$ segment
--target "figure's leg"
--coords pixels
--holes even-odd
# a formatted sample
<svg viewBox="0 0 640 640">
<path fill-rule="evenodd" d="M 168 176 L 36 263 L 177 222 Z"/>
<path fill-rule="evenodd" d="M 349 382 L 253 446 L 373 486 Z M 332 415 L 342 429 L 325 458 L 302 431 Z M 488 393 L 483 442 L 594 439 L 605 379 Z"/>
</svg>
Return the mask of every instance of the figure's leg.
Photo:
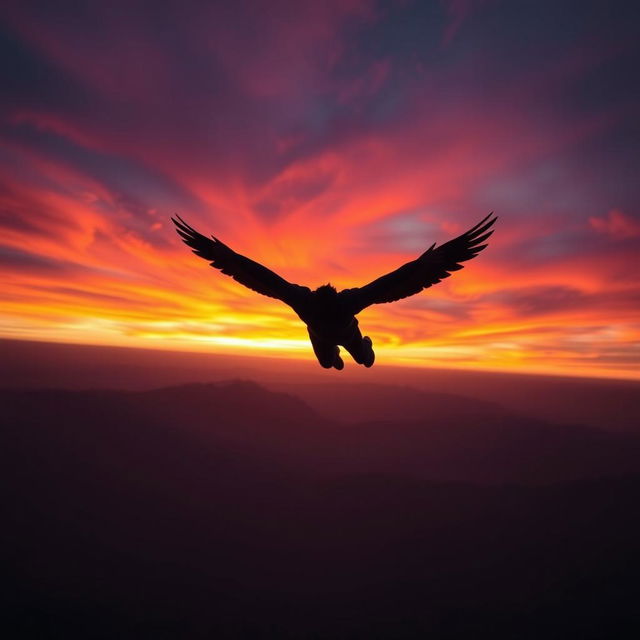
<svg viewBox="0 0 640 640">
<path fill-rule="evenodd" d="M 375 354 L 372 347 L 372 340 L 367 336 L 363 337 L 358 327 L 353 334 L 350 338 L 344 345 L 347 350 L 352 356 L 356 363 L 361 364 L 368 368 L 374 364 L 375 358 Z"/>
<path fill-rule="evenodd" d="M 375 360 L 375 353 L 372 346 L 372 339 L 368 336 L 364 336 L 362 341 L 362 345 L 364 353 L 363 363 L 365 367 L 370 368 L 374 364 Z"/>
<path fill-rule="evenodd" d="M 339 347 L 336 345 L 320 339 L 309 332 L 310 340 L 315 354 L 320 364 L 323 368 L 336 368 L 337 370 L 341 370 L 345 367 L 343 361 L 339 354 Z"/>
</svg>

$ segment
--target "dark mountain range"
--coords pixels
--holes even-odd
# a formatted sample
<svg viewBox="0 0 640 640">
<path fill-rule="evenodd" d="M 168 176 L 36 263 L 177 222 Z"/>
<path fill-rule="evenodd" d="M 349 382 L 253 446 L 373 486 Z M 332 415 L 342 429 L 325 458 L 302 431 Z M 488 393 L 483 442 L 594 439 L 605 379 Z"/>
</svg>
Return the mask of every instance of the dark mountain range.
<svg viewBox="0 0 640 640">
<path fill-rule="evenodd" d="M 66 437 L 99 438 L 107 448 L 115 437 L 124 439 L 119 448 L 124 452 L 130 441 L 144 438 L 151 447 L 157 431 L 180 432 L 182 437 L 195 439 L 204 450 L 217 454 L 224 452 L 249 456 L 253 464 L 325 473 L 383 473 L 409 475 L 437 481 L 546 483 L 587 477 L 640 472 L 640 436 L 608 432 L 587 427 L 549 424 L 504 410 L 497 405 L 451 395 L 420 393 L 407 389 L 398 391 L 395 420 L 390 413 L 392 387 L 381 387 L 382 393 L 372 393 L 370 415 L 379 407 L 382 419 L 358 423 L 339 423 L 319 414 L 295 396 L 269 391 L 252 382 L 239 381 L 214 384 L 195 384 L 143 392 L 89 391 L 0 391 L 0 401 L 5 408 L 5 420 L 18 431 L 25 425 L 44 439 Z M 328 414 L 350 404 L 336 392 L 333 410 L 328 399 L 321 408 Z M 365 402 L 367 388 L 358 396 L 356 387 L 354 396 Z"/>
<path fill-rule="evenodd" d="M 592 379 L 491 372 L 384 366 L 380 364 L 369 370 L 351 367 L 330 376 L 313 362 L 262 357 L 257 358 L 206 353 L 177 352 L 130 348 L 34 342 L 0 339 L 0 388 L 17 389 L 119 389 L 137 391 L 185 384 L 194 381 L 220 382 L 233 377 L 257 381 L 271 390 L 293 393 L 328 417 L 360 422 L 390 418 L 397 420 L 411 414 L 408 408 L 412 407 L 414 417 L 428 420 L 432 417 L 434 394 L 448 396 L 452 394 L 481 402 L 498 404 L 508 410 L 548 422 L 591 426 L 603 429 L 640 433 L 640 381 Z M 398 411 L 397 404 L 401 395 L 405 410 Z M 452 402 L 445 402 L 445 411 L 449 411 Z"/>
<path fill-rule="evenodd" d="M 437 424 L 383 421 L 344 425 L 320 416 L 296 397 L 269 392 L 253 383 L 235 382 L 215 385 L 192 385 L 147 392 L 4 391 L 0 396 L 4 417 L 0 446 L 3 549 L 3 623 L 12 638 L 464 638 L 635 638 L 639 629 L 634 585 L 640 568 L 639 459 L 636 439 L 580 427 L 561 427 L 519 418 L 490 405 L 473 408 L 453 401 L 448 421 L 441 405 Z"/>
</svg>

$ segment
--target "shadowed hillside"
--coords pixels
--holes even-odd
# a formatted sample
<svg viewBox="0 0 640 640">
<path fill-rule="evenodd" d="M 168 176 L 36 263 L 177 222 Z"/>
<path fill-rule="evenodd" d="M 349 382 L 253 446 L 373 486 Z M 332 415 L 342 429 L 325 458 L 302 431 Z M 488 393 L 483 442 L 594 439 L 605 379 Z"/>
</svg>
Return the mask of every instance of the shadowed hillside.
<svg viewBox="0 0 640 640">
<path fill-rule="evenodd" d="M 550 422 L 591 426 L 600 428 L 638 433 L 640 428 L 640 381 L 604 380 L 421 368 L 376 366 L 369 370 L 348 366 L 344 371 L 327 373 L 313 362 L 261 357 L 256 358 L 204 353 L 193 353 L 6 340 L 0 339 L 0 388 L 21 389 L 55 388 L 80 390 L 89 388 L 142 390 L 179 385 L 195 381 L 220 382 L 232 377 L 257 381 L 270 389 L 294 393 L 330 417 L 363 421 L 391 416 L 395 419 L 409 415 L 409 408 L 418 409 L 420 418 L 429 418 L 429 402 L 437 395 L 456 395 L 481 402 L 498 404 L 508 410 Z M 400 395 L 405 410 L 399 412 L 396 407 Z"/>
<path fill-rule="evenodd" d="M 215 384 L 195 384 L 144 392 L 87 391 L 83 392 L 51 391 L 0 392 L 8 423 L 18 432 L 21 424 L 37 429 L 41 437 L 57 439 L 62 434 L 94 439 L 99 428 L 106 445 L 115 437 L 152 440 L 160 432 L 175 432 L 197 441 L 203 449 L 216 453 L 223 451 L 250 456 L 254 464 L 326 473 L 383 473 L 409 475 L 439 481 L 544 483 L 604 475 L 640 472 L 640 436 L 612 433 L 586 427 L 549 424 L 506 411 L 497 405 L 448 395 L 398 390 L 397 419 L 391 419 L 392 387 L 372 397 L 372 408 L 381 407 L 382 420 L 344 424 L 323 417 L 295 396 L 271 392 L 252 382 L 228 382 Z M 347 406 L 337 394 L 336 407 Z"/>
<path fill-rule="evenodd" d="M 2 392 L 6 420 L 0 447 L 4 525 L 4 623 L 16 629 L 11 637 L 250 638 L 474 638 L 633 638 L 638 627 L 633 584 L 640 566 L 640 523 L 636 516 L 640 485 L 637 440 L 578 427 L 564 428 L 515 417 L 489 405 L 473 419 L 468 407 L 456 406 L 436 424 L 378 422 L 342 425 L 321 417 L 295 397 L 270 392 L 252 383 L 236 382 L 215 385 L 193 385 L 147 392 Z"/>
</svg>

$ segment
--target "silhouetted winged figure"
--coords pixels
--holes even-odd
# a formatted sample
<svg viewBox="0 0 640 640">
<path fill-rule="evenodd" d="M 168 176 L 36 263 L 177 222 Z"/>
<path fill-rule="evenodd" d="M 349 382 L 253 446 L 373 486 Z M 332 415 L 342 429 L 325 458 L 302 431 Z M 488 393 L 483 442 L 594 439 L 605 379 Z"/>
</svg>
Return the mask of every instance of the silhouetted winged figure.
<svg viewBox="0 0 640 640">
<path fill-rule="evenodd" d="M 493 232 L 492 227 L 497 218 L 492 213 L 464 234 L 438 247 L 434 244 L 418 258 L 362 287 L 338 291 L 330 284 L 323 285 L 313 291 L 307 287 L 292 284 L 264 266 L 235 252 L 215 237 L 206 238 L 177 216 L 177 220 L 172 218 L 178 233 L 195 254 L 209 261 L 211 265 L 245 286 L 261 294 L 281 300 L 292 308 L 307 326 L 314 352 L 321 366 L 327 368 L 343 369 L 344 364 L 339 354 L 339 346 L 343 346 L 357 363 L 369 368 L 374 362 L 375 356 L 370 337 L 361 335 L 356 315 L 371 304 L 392 302 L 413 295 L 437 283 L 463 267 L 460 263 L 472 259 L 487 246 L 485 242 Z"/>
</svg>

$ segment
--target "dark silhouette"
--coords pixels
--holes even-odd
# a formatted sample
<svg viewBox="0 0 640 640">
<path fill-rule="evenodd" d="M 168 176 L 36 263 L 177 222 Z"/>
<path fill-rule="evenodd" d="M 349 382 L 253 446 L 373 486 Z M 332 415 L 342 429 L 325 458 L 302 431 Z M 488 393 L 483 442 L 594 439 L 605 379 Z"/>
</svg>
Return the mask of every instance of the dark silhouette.
<svg viewBox="0 0 640 640">
<path fill-rule="evenodd" d="M 338 291 L 330 284 L 322 285 L 314 291 L 306 287 L 290 283 L 264 266 L 235 252 L 215 237 L 206 238 L 177 216 L 177 220 L 172 218 L 178 233 L 195 254 L 209 261 L 211 265 L 245 286 L 261 294 L 281 300 L 291 307 L 307 326 L 314 352 L 322 367 L 341 370 L 344 366 L 338 346 L 343 346 L 358 364 L 371 368 L 375 359 L 371 338 L 361 335 L 356 315 L 372 304 L 392 302 L 415 294 L 437 283 L 463 267 L 460 263 L 471 259 L 488 245 L 484 243 L 494 231 L 490 229 L 497 219 L 492 213 L 464 234 L 436 248 L 435 243 L 418 258 L 362 287 Z"/>
</svg>

